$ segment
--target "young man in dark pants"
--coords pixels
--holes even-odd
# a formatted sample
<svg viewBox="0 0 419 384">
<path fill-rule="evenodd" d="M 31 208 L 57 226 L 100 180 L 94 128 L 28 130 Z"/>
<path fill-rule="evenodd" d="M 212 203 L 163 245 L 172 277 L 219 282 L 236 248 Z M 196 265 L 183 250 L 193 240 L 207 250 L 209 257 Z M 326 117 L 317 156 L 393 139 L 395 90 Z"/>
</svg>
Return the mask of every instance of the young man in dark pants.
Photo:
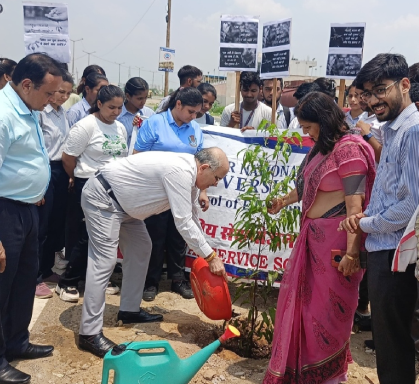
<svg viewBox="0 0 419 384">
<path fill-rule="evenodd" d="M 368 281 L 377 364 L 377 371 L 381 384 L 392 384 L 396 383 L 415 384 L 415 350 L 411 332 L 411 328 L 417 293 L 414 272 L 415 265 L 410 263 L 405 272 L 392 272 L 392 262 L 395 250 L 411 217 L 419 203 L 419 113 L 409 95 L 410 85 L 407 62 L 403 56 L 392 54 L 380 54 L 365 65 L 356 77 L 357 87 L 363 90 L 361 97 L 373 111 L 379 121 L 388 121 L 383 127 L 384 143 L 370 202 L 365 212 L 348 218 L 341 223 L 341 228 L 351 232 L 362 231 L 368 234 L 366 245 L 368 253 Z"/>
<path fill-rule="evenodd" d="M 36 205 L 44 204 L 43 198 L 49 182 L 50 176 L 49 160 L 38 119 L 38 112 L 51 102 L 62 81 L 62 72 L 58 62 L 43 54 L 32 54 L 21 60 L 15 68 L 12 79 L 0 93 L 0 273 L 0 312 L 1 316 L 0 339 L 0 383 L 5 384 L 29 383 L 31 377 L 8 364 L 15 359 L 34 359 L 51 355 L 53 346 L 32 345 L 29 341 L 29 333 L 28 328 L 32 315 L 38 269 L 38 239 L 39 219 Z M 4 267 L 4 256 L 8 261 Z"/>
</svg>

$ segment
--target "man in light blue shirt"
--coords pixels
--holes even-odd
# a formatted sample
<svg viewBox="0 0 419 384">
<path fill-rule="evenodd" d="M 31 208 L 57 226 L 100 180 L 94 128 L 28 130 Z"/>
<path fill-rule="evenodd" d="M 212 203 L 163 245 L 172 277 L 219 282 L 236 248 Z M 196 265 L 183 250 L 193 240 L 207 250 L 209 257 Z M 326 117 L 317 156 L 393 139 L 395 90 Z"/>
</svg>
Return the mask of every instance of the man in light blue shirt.
<svg viewBox="0 0 419 384">
<path fill-rule="evenodd" d="M 31 377 L 8 364 L 15 358 L 33 359 L 51 355 L 53 346 L 40 346 L 29 343 L 29 333 L 28 328 L 32 314 L 38 268 L 38 213 L 35 205 L 41 204 L 50 179 L 49 160 L 38 118 L 38 111 L 42 110 L 51 102 L 62 81 L 62 71 L 58 62 L 43 54 L 32 54 L 21 60 L 15 68 L 12 79 L 0 93 L 0 240 L 5 251 L 7 263 L 4 272 L 0 274 L 0 313 L 4 315 L 0 325 L 0 382 L 5 384 L 10 383 L 27 383 Z"/>
<path fill-rule="evenodd" d="M 366 248 L 368 252 L 368 283 L 375 343 L 378 375 L 381 384 L 391 384 L 396 383 L 415 384 L 415 350 L 411 332 L 411 327 L 417 292 L 417 282 L 414 275 L 415 264 L 410 264 L 404 272 L 392 272 L 391 267 L 396 247 L 401 239 L 405 229 L 419 203 L 419 113 L 409 97 L 410 83 L 408 79 L 408 67 L 404 56 L 392 54 L 380 54 L 364 66 L 356 78 L 357 88 L 362 89 L 361 97 L 375 114 L 378 121 L 388 121 L 382 127 L 384 141 L 370 202 L 365 212 L 350 217 L 341 224 L 344 229 L 351 231 L 361 231 L 367 233 Z"/>
</svg>

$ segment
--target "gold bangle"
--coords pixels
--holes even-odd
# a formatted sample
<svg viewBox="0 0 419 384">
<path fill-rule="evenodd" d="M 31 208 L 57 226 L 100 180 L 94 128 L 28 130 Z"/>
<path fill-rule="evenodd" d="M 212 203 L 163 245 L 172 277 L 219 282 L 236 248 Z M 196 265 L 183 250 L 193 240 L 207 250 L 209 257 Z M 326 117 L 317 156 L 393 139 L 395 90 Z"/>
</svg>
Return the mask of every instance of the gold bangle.
<svg viewBox="0 0 419 384">
<path fill-rule="evenodd" d="M 211 255 L 203 259 L 206 260 L 208 263 L 211 262 L 217 255 L 215 251 L 213 251 Z"/>
<path fill-rule="evenodd" d="M 349 260 L 354 261 L 360 258 L 358 257 L 353 257 L 347 254 L 344 255 L 349 259 Z"/>
</svg>

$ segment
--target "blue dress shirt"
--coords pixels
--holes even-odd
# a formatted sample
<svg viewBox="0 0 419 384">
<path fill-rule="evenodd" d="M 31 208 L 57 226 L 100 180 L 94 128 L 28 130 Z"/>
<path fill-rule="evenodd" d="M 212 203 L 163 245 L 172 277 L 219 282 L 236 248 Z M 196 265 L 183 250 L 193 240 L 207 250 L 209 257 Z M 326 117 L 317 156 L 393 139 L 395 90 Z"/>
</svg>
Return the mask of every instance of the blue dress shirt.
<svg viewBox="0 0 419 384">
<path fill-rule="evenodd" d="M 91 107 L 84 97 L 82 100 L 75 104 L 69 109 L 66 111 L 68 123 L 70 128 L 80 120 L 88 115 Z"/>
<path fill-rule="evenodd" d="M 396 249 L 407 225 L 419 204 L 419 113 L 413 102 L 394 120 L 382 126 L 384 138 L 384 143 L 370 202 L 364 213 L 369 216 L 360 220 L 360 228 L 368 234 L 366 242 L 366 248 L 369 252 Z"/>
<path fill-rule="evenodd" d="M 187 153 L 194 154 L 202 149 L 203 141 L 203 134 L 199 124 L 193 121 L 187 124 L 183 124 L 179 127 L 175 121 L 170 110 L 163 112 L 155 115 L 145 121 L 139 130 L 134 148 L 137 151 L 167 151 L 181 153 Z"/>
<path fill-rule="evenodd" d="M 129 112 L 126 108 L 124 104 L 121 113 L 118 117 L 117 120 L 121 122 L 124 126 L 127 132 L 127 145 L 129 149 L 133 130 L 133 125 L 132 125 L 134 118 L 136 114 Z M 138 112 L 143 116 L 150 117 L 156 113 L 150 108 L 146 106 L 145 106 Z"/>
<path fill-rule="evenodd" d="M 50 180 L 50 170 L 48 153 L 45 146 L 42 131 L 39 124 L 39 113 L 35 111 L 31 112 L 9 83 L 0 92 L 0 196 L 10 199 L 28 203 L 36 203 L 43 198 Z"/>
</svg>

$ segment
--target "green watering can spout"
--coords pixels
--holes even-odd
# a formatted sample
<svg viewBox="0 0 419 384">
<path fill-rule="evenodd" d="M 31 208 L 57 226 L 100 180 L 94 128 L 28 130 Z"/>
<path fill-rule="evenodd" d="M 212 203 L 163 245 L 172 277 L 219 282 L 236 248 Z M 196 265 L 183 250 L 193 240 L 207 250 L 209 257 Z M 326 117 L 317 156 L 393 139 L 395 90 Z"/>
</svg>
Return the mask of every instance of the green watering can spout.
<svg viewBox="0 0 419 384">
<path fill-rule="evenodd" d="M 164 340 L 128 343 L 126 343 L 115 347 L 105 355 L 103 366 L 102 384 L 108 384 L 110 370 L 114 370 L 114 379 L 113 384 L 163 384 L 167 383 L 176 384 L 187 384 L 222 343 L 231 338 L 241 336 L 236 328 L 228 326 L 225 332 L 220 338 L 190 357 L 185 359 L 180 359 L 168 342 Z"/>
</svg>

